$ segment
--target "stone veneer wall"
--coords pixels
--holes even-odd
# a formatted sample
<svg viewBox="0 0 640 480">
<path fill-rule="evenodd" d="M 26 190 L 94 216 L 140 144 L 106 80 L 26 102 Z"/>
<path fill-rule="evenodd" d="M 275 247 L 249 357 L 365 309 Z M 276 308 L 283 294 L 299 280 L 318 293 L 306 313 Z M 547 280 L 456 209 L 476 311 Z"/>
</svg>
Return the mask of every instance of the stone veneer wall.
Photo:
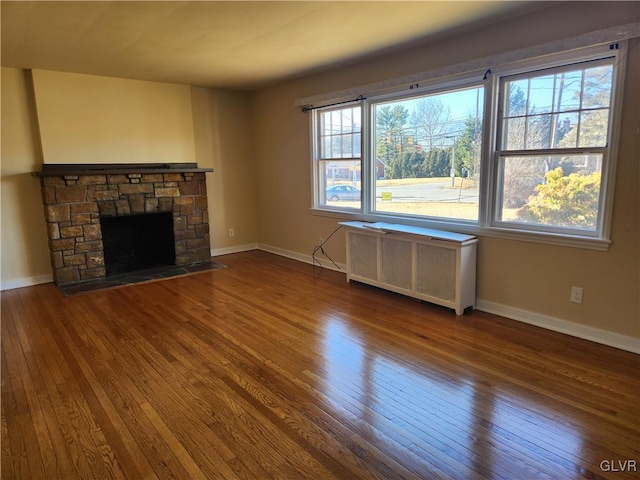
<svg viewBox="0 0 640 480">
<path fill-rule="evenodd" d="M 103 174 L 41 176 L 41 187 L 48 233 L 54 282 L 59 285 L 106 277 L 100 217 L 172 212 L 175 238 L 176 265 L 186 265 L 210 260 L 210 245 L 205 174 L 187 172 L 173 173 L 151 173 Z"/>
</svg>

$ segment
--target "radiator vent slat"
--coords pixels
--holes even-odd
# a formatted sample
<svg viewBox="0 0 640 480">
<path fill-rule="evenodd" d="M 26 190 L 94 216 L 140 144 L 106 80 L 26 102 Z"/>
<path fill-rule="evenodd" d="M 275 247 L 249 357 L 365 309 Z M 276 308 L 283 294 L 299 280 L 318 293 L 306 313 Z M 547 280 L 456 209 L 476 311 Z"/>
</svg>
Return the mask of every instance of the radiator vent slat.
<svg viewBox="0 0 640 480">
<path fill-rule="evenodd" d="M 417 244 L 417 292 L 450 301 L 455 301 L 456 281 L 456 252 L 451 249 L 422 244 Z"/>
<path fill-rule="evenodd" d="M 410 241 L 394 239 L 383 237 L 381 248 L 381 281 L 386 284 L 408 290 L 412 289 L 412 244 Z"/>
<path fill-rule="evenodd" d="M 361 235 L 350 232 L 348 244 L 350 259 L 350 269 L 353 274 L 368 279 L 377 280 L 377 237 L 368 235 Z"/>
</svg>

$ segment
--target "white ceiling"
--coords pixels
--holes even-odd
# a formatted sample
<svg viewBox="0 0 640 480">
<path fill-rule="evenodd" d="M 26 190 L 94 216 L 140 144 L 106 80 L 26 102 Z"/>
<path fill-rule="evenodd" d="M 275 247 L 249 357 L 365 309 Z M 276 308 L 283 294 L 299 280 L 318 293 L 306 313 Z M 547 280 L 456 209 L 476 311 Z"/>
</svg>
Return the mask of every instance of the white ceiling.
<svg viewBox="0 0 640 480">
<path fill-rule="evenodd" d="M 211 87 L 249 89 L 270 84 L 342 63 L 352 61 L 407 44 L 518 13 L 528 3 L 519 1 L 255 1 L 3 1 L 1 5 L 1 66 L 52 70 Z"/>
</svg>

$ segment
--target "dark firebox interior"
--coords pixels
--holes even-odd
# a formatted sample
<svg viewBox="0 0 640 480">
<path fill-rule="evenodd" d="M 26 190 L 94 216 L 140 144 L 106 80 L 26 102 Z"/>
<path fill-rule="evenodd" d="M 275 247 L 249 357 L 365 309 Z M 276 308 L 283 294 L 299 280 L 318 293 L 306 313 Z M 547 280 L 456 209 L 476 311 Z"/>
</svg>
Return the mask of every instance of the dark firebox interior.
<svg viewBox="0 0 640 480">
<path fill-rule="evenodd" d="M 173 218 L 171 213 L 160 213 L 156 214 L 137 215 L 118 217 L 104 217 L 100 219 L 106 270 L 108 276 L 150 268 L 175 264 L 175 246 L 173 228 Z"/>
</svg>

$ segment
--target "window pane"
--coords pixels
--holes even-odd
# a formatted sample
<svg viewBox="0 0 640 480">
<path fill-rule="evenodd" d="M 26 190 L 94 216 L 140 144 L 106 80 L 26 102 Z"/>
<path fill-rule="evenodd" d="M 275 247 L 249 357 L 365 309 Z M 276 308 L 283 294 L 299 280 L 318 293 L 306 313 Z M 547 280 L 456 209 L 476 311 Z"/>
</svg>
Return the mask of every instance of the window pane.
<svg viewBox="0 0 640 480">
<path fill-rule="evenodd" d="M 552 115 L 537 115 L 535 116 L 527 117 L 527 124 L 526 147 L 528 149 L 541 149 L 550 147 L 551 136 L 550 134 L 552 126 L 551 123 L 552 119 Z"/>
<path fill-rule="evenodd" d="M 553 228 L 566 228 L 595 231 L 597 225 L 602 163 L 603 158 L 602 154 L 581 155 L 502 157 L 500 164 L 502 178 L 500 189 L 502 202 L 501 211 L 498 215 L 497 221 L 518 223 Z"/>
<path fill-rule="evenodd" d="M 502 148 L 508 150 L 521 150 L 525 148 L 526 117 L 518 117 L 505 120 L 504 123 L 504 130 L 503 135 L 504 143 Z"/>
<path fill-rule="evenodd" d="M 331 117 L 331 134 L 338 134 L 342 132 L 341 117 L 341 112 L 336 110 L 335 110 L 330 113 Z"/>
<path fill-rule="evenodd" d="M 372 108 L 372 117 L 375 122 L 375 158 L 373 167 L 376 179 L 374 190 L 375 212 L 470 220 L 478 221 L 478 192 L 480 169 L 480 156 L 482 137 L 482 107 L 485 93 L 481 86 L 466 89 L 376 104 Z"/>
<path fill-rule="evenodd" d="M 342 132 L 350 132 L 352 129 L 353 122 L 352 117 L 352 110 L 350 109 L 345 109 L 340 111 L 342 116 Z"/>
<path fill-rule="evenodd" d="M 534 114 L 549 113 L 553 111 L 554 85 L 554 75 L 548 75 L 531 79 L 529 89 L 528 115 Z"/>
<path fill-rule="evenodd" d="M 360 157 L 361 107 L 358 106 L 320 112 L 321 118 L 320 147 L 319 157 L 323 159 L 356 158 Z"/>
<path fill-rule="evenodd" d="M 324 161 L 320 162 L 320 204 L 325 206 L 351 208 L 360 208 L 361 204 L 361 161 L 353 160 L 341 161 Z"/>
<path fill-rule="evenodd" d="M 361 141 L 362 141 L 360 133 L 354 133 L 352 137 L 353 151 L 353 157 L 360 157 L 361 155 Z"/>
<path fill-rule="evenodd" d="M 604 146 L 606 145 L 607 141 L 606 135 L 608 130 L 608 109 L 601 109 L 603 110 L 598 110 L 583 112 L 580 115 L 580 129 L 578 145 L 581 147 Z"/>
<path fill-rule="evenodd" d="M 507 104 L 505 108 L 505 117 L 509 117 L 521 115 L 525 115 L 527 108 L 528 84 L 528 80 L 524 79 L 525 80 L 514 81 L 509 83 Z"/>
<path fill-rule="evenodd" d="M 582 70 L 577 71 L 567 72 L 560 73 L 556 75 L 556 81 L 555 106 L 554 111 L 560 112 L 579 109 L 581 101 L 582 77 Z"/>
<path fill-rule="evenodd" d="M 613 69 L 611 65 L 599 67 L 585 70 L 584 90 L 583 101 L 583 108 L 596 108 L 603 107 L 605 108 L 610 106 L 610 102 L 612 86 L 612 71 Z"/>
<path fill-rule="evenodd" d="M 554 129 L 555 133 L 552 143 L 552 148 L 574 148 L 578 145 L 576 143 L 577 125 L 579 116 L 577 112 L 572 112 L 568 113 L 562 113 L 553 115 L 553 120 L 555 123 Z M 573 132 L 570 135 L 569 132 Z"/>
<path fill-rule="evenodd" d="M 323 113 L 321 117 L 322 117 L 322 130 L 321 134 L 322 136 L 326 136 L 331 135 L 332 131 L 331 124 L 331 115 L 326 113 Z"/>
<path fill-rule="evenodd" d="M 339 136 L 334 136 L 330 138 L 332 139 L 331 143 L 331 152 L 329 156 L 326 158 L 340 158 L 341 156 L 341 137 Z"/>
<path fill-rule="evenodd" d="M 606 146 L 609 127 L 608 117 L 612 87 L 613 65 L 579 68 L 569 71 L 559 71 L 555 74 L 533 75 L 529 78 L 506 81 L 503 87 L 507 94 L 502 123 L 503 127 L 501 146 L 503 150 L 592 147 L 597 146 Z"/>
<path fill-rule="evenodd" d="M 320 155 L 321 158 L 330 158 L 332 157 L 331 152 L 331 138 L 333 138 L 329 136 L 327 137 L 323 137 L 322 140 L 322 149 Z"/>
<path fill-rule="evenodd" d="M 353 152 L 352 147 L 353 140 L 352 139 L 353 135 L 345 135 L 342 139 L 342 149 L 341 153 L 343 158 L 350 158 L 353 156 L 352 153 Z"/>
</svg>

